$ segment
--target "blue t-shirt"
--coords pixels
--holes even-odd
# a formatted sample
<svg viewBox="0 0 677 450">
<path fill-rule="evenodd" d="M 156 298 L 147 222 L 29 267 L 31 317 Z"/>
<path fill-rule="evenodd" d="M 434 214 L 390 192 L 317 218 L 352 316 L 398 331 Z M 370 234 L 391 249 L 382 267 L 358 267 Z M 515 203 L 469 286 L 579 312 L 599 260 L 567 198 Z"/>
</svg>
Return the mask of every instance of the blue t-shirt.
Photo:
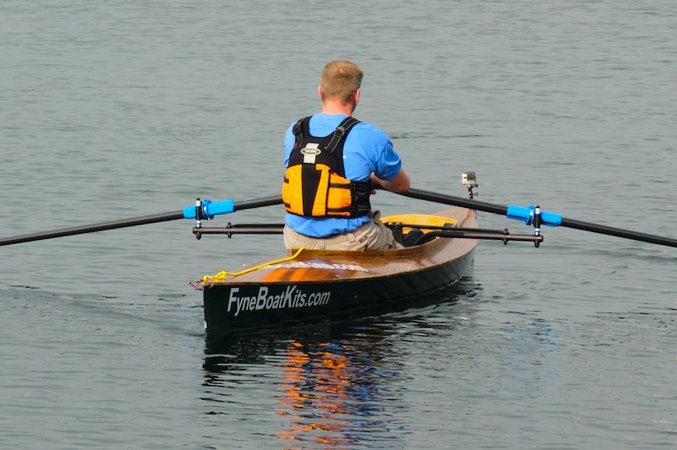
<svg viewBox="0 0 677 450">
<path fill-rule="evenodd" d="M 375 126 L 361 121 L 351 129 L 345 141 L 343 156 L 344 160 L 345 176 L 350 181 L 368 181 L 372 172 L 379 178 L 387 181 L 392 179 L 399 173 L 402 164 L 399 156 L 393 149 L 392 143 L 386 134 Z M 287 225 L 295 231 L 307 236 L 320 238 L 352 231 L 371 220 L 369 216 L 365 216 L 354 218 L 308 218 L 287 213 L 285 221 Z M 324 137 L 332 133 L 336 128 L 347 116 L 342 114 L 329 115 L 321 112 L 312 116 L 309 126 L 312 136 Z M 295 142 L 293 131 L 294 121 L 287 130 L 285 138 L 284 165 L 288 166 L 289 158 Z"/>
</svg>

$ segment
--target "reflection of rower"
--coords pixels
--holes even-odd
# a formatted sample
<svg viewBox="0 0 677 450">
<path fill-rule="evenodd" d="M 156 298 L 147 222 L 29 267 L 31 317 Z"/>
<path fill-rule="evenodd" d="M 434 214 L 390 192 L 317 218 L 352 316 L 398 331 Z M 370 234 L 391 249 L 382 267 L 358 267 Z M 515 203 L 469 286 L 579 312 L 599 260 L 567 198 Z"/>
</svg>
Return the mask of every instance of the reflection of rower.
<svg viewBox="0 0 677 450">
<path fill-rule="evenodd" d="M 361 428 L 368 427 L 369 434 L 386 430 L 385 421 L 369 419 L 375 410 L 381 410 L 376 405 L 379 401 L 378 382 L 382 381 L 383 375 L 372 365 L 373 357 L 369 352 L 346 346 L 340 341 L 307 345 L 292 341 L 285 350 L 286 360 L 283 364 L 283 379 L 280 384 L 282 395 L 278 397 L 279 408 L 277 412 L 284 417 L 284 429 L 277 437 L 284 441 L 301 441 L 316 445 L 328 446 L 332 448 L 348 445 L 362 440 Z"/>
</svg>

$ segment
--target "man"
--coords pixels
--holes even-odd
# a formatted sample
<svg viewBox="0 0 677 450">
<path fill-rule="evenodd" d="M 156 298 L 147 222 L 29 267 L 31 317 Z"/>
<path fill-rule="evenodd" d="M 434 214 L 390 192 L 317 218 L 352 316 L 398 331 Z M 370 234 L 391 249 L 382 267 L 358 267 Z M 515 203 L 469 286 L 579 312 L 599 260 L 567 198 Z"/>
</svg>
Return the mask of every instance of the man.
<svg viewBox="0 0 677 450">
<path fill-rule="evenodd" d="M 410 180 L 387 135 L 376 127 L 351 117 L 360 99 L 360 88 L 363 72 L 352 61 L 336 60 L 324 66 L 318 93 L 322 101 L 322 112 L 293 123 L 286 132 L 284 159 L 286 169 L 282 194 L 287 211 L 284 241 L 288 249 L 298 248 L 344 250 L 386 249 L 398 247 L 391 231 L 381 223 L 377 213 L 372 212 L 369 200 L 374 184 L 395 192 L 409 190 Z"/>
</svg>

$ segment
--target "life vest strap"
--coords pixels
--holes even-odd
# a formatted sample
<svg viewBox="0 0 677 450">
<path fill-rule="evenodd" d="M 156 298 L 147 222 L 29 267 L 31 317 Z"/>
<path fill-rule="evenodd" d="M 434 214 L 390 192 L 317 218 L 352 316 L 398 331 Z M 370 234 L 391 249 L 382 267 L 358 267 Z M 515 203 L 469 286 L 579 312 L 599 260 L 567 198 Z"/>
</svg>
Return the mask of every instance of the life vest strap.
<svg viewBox="0 0 677 450">
<path fill-rule="evenodd" d="M 348 117 L 342 121 L 333 133 L 331 139 L 326 148 L 332 154 L 340 142 L 343 138 L 359 121 L 352 117 Z"/>
</svg>

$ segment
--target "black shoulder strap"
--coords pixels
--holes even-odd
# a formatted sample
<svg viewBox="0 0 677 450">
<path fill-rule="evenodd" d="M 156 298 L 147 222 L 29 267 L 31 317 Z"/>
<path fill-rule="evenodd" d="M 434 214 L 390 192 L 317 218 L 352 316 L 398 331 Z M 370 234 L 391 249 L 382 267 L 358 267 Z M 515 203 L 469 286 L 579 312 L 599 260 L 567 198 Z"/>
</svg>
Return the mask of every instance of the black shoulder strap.
<svg viewBox="0 0 677 450">
<path fill-rule="evenodd" d="M 353 127 L 360 122 L 360 121 L 352 117 L 348 117 L 342 121 L 333 133 L 330 141 L 326 148 L 332 154 L 342 139 L 344 139 Z"/>
<path fill-rule="evenodd" d="M 303 118 L 298 120 L 294 125 L 292 129 L 293 133 L 295 137 L 295 146 L 303 140 L 303 130 L 308 129 L 309 119 L 310 121 L 310 116 Z"/>
</svg>

